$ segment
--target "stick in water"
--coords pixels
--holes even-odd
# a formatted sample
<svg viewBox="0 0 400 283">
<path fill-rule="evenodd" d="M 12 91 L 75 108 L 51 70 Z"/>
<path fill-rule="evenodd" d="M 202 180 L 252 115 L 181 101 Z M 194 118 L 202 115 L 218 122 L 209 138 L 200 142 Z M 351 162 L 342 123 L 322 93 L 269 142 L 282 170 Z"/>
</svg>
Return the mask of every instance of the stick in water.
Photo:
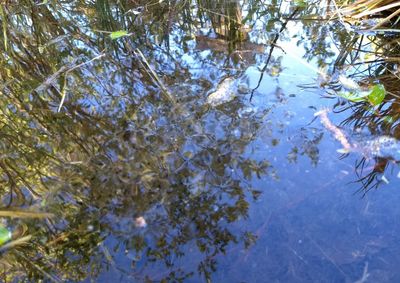
<svg viewBox="0 0 400 283">
<path fill-rule="evenodd" d="M 334 135 L 335 139 L 339 141 L 342 144 L 344 153 L 345 152 L 349 152 L 350 151 L 352 147 L 343 131 L 333 124 L 329 119 L 327 114 L 330 110 L 326 108 L 315 113 L 314 116 L 319 116 L 322 124 L 326 128 Z"/>
</svg>

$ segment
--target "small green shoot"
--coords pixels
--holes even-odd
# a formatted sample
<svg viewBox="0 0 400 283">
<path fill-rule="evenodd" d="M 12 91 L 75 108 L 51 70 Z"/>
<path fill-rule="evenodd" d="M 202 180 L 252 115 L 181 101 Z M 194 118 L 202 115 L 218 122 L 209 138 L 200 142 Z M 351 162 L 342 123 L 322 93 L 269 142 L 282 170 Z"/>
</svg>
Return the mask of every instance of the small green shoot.
<svg viewBox="0 0 400 283">
<path fill-rule="evenodd" d="M 7 242 L 11 240 L 12 234 L 9 230 L 2 226 L 0 226 L 0 246 L 4 245 Z"/>
<path fill-rule="evenodd" d="M 307 3 L 303 0 L 295 0 L 294 2 L 296 7 L 302 8 L 306 8 L 307 7 Z"/>
<path fill-rule="evenodd" d="M 389 115 L 385 116 L 384 116 L 383 120 L 387 123 L 389 124 L 393 124 L 396 120 L 393 116 Z"/>
<path fill-rule="evenodd" d="M 127 36 L 130 34 L 126 31 L 124 30 L 118 30 L 120 31 L 111 32 L 110 34 L 110 38 L 113 40 L 123 37 Z"/>
</svg>

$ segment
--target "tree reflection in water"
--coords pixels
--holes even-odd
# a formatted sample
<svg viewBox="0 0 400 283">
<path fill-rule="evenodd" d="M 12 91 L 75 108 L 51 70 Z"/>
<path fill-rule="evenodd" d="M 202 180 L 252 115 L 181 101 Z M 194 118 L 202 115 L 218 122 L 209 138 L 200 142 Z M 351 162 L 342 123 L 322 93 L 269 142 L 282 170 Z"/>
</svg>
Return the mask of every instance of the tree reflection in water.
<svg viewBox="0 0 400 283">
<path fill-rule="evenodd" d="M 246 152 L 247 145 L 253 140 L 268 110 L 252 111 L 240 95 L 233 101 L 213 109 L 204 101 L 212 83 L 207 77 L 193 77 L 182 65 L 182 60 L 174 57 L 171 45 L 166 49 L 156 47 L 157 38 L 170 42 L 165 36 L 170 34 L 174 22 L 180 15 L 172 13 L 174 7 L 183 3 L 146 5 L 147 12 L 138 15 L 138 7 L 123 1 L 98 1 L 94 4 L 87 4 L 82 1 L 66 4 L 56 2 L 37 4 L 30 1 L 18 4 L 3 5 L 2 25 L 7 26 L 6 37 L 2 37 L 1 74 L 2 91 L 7 98 L 1 102 L 2 120 L 2 188 L 3 204 L 8 210 L 25 209 L 55 213 L 55 217 L 42 219 L 6 219 L 4 224 L 11 228 L 26 227 L 18 236 L 31 235 L 32 240 L 4 251 L 0 262 L 3 281 L 44 279 L 55 282 L 93 278 L 110 268 L 130 279 L 153 280 L 182 280 L 197 271 L 207 278 L 216 267 L 216 256 L 243 242 L 246 247 L 256 239 L 250 232 L 233 229 L 233 223 L 247 217 L 249 198 L 256 198 L 260 194 L 249 185 L 252 177 L 266 174 L 270 166 L 268 162 L 252 160 Z M 112 41 L 104 31 L 128 29 L 135 35 Z M 214 74 L 240 77 L 241 70 L 225 74 L 217 69 Z M 135 220 L 143 216 L 148 226 L 139 228 Z M 142 49 L 148 64 L 134 52 L 139 45 Z M 177 104 L 166 100 L 165 91 L 174 96 Z M 166 19 L 167 27 L 158 27 Z M 132 266 L 126 265 L 126 260 L 132 261 Z M 160 85 L 159 77 L 167 84 Z M 126 254 L 121 264 L 122 253 Z"/>
<path fill-rule="evenodd" d="M 1 93 L 7 98 L 0 101 L 1 193 L 4 209 L 32 210 L 32 218 L 3 219 L 4 225 L 15 230 L 13 241 L 29 235 L 33 238 L 3 251 L 0 263 L 2 281 L 45 280 L 54 282 L 91 280 L 108 274 L 121 276 L 121 280 L 181 281 L 191 276 L 201 276 L 208 280 L 217 267 L 218 256 L 247 247 L 256 240 L 255 235 L 237 226 L 247 217 L 252 198 L 256 199 L 261 193 L 251 186 L 253 179 L 273 172 L 267 156 L 256 158 L 248 151 L 261 128 L 265 128 L 271 105 L 252 105 L 247 94 L 236 92 L 232 101 L 213 107 L 206 103 L 208 94 L 225 78 L 247 83 L 246 68 L 261 70 L 256 79 L 261 82 L 264 71 L 277 79 L 282 69 L 283 54 L 276 43 L 290 38 L 285 25 L 304 15 L 317 14 L 315 6 L 297 7 L 295 1 L 286 9 L 274 1 L 267 4 L 257 0 L 241 5 L 238 1 L 178 1 L 76 1 L 70 2 L 21 0 L 1 4 L 0 16 L 3 35 L 0 39 L 0 73 Z M 317 58 L 317 67 L 324 68 L 335 59 L 326 35 L 338 27 L 334 24 L 321 26 L 305 21 L 302 26 L 305 37 L 297 37 L 297 44 L 305 48 L 307 61 Z M 298 155 L 307 155 L 315 166 L 318 162 L 322 131 L 306 126 L 293 140 L 293 150 L 288 155 L 289 162 L 296 162 Z M 335 33 L 334 40 L 342 51 L 327 73 L 335 77 L 337 70 L 341 71 L 352 48 L 344 48 L 354 41 L 348 34 Z M 397 120 L 397 109 L 394 103 L 383 111 Z M 126 31 L 130 35 L 113 40 L 109 35 L 116 31 Z M 53 213 L 54 217 L 38 218 L 37 211 Z M 334 78 L 333 82 L 324 82 L 326 89 L 334 89 Z M 273 145 L 280 141 L 267 135 Z M 249 34 L 248 27 L 260 27 Z M 394 121 L 390 131 L 398 132 Z M 381 70 L 377 75 L 388 75 Z"/>
</svg>

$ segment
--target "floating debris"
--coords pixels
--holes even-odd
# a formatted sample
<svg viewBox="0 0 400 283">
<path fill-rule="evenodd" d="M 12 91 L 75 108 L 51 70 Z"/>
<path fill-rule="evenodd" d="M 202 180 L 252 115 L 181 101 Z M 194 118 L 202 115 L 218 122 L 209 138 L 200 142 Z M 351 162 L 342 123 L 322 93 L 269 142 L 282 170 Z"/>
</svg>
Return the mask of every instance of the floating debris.
<svg viewBox="0 0 400 283">
<path fill-rule="evenodd" d="M 384 174 L 381 178 L 381 179 L 384 183 L 389 184 L 389 180 L 387 179 L 385 175 Z"/>
<path fill-rule="evenodd" d="M 349 151 L 352 147 L 346 136 L 343 131 L 333 124 L 329 119 L 327 115 L 329 111 L 328 109 L 322 109 L 314 114 L 314 116 L 319 116 L 324 127 L 328 129 L 330 132 L 334 134 L 335 139 L 339 141 L 342 145 L 344 151 Z"/>
<path fill-rule="evenodd" d="M 383 135 L 375 138 L 362 141 L 354 141 L 350 142 L 344 131 L 339 128 L 332 123 L 329 119 L 327 113 L 330 111 L 327 109 L 322 109 L 314 114 L 314 116 L 319 116 L 324 127 L 328 129 L 334 136 L 336 140 L 337 140 L 342 144 L 343 148 L 336 151 L 343 154 L 355 151 L 361 153 L 367 157 L 378 157 L 396 160 L 399 161 L 400 159 L 400 141 L 393 137 Z"/>
<path fill-rule="evenodd" d="M 213 106 L 217 106 L 224 103 L 231 101 L 235 96 L 235 90 L 236 86 L 235 79 L 231 77 L 229 77 L 225 79 L 219 84 L 218 83 L 217 89 L 213 92 L 207 97 L 207 103 L 211 104 Z"/>
<path fill-rule="evenodd" d="M 340 75 L 339 77 L 339 81 L 343 87 L 347 89 L 352 91 L 357 90 L 361 90 L 361 88 L 359 84 L 352 79 L 347 77 L 343 75 Z"/>
<path fill-rule="evenodd" d="M 140 216 L 140 217 L 135 218 L 135 227 L 140 228 L 145 228 L 147 225 L 147 223 L 144 217 Z"/>
<path fill-rule="evenodd" d="M 398 160 L 400 160 L 400 141 L 395 138 L 388 136 L 380 136 L 371 140 L 359 143 L 359 144 L 355 143 L 355 147 L 359 148 L 363 152 L 367 155 Z"/>
</svg>

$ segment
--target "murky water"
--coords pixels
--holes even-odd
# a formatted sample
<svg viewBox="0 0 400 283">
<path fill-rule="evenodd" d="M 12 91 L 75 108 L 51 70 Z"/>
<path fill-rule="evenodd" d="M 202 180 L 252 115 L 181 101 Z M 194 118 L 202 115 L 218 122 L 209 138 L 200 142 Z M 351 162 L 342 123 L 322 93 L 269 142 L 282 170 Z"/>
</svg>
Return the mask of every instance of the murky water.
<svg viewBox="0 0 400 283">
<path fill-rule="evenodd" d="M 366 102 L 352 103 L 338 96 L 343 89 L 337 77 L 344 74 L 361 83 L 380 81 L 392 95 L 399 91 L 387 81 L 383 70 L 397 70 L 395 63 L 366 63 L 368 51 L 379 41 L 383 52 L 393 51 L 393 42 L 381 37 L 367 38 L 344 28 L 339 22 L 330 21 L 326 6 L 299 2 L 237 1 L 142 1 L 45 1 L 41 3 L 25 0 L 1 5 L 0 15 L 3 32 L 1 40 L 0 162 L 3 227 L 14 234 L 1 248 L 0 268 L 2 281 L 93 282 L 398 282 L 400 226 L 398 221 L 400 194 L 397 190 L 400 175 L 397 161 L 359 151 L 340 154 L 341 144 L 314 114 L 325 107 L 330 108 L 329 119 L 353 141 L 362 143 L 382 135 L 398 138 L 398 109 L 395 96 L 387 98 L 381 107 L 373 107 Z M 362 44 L 365 53 L 353 47 Z"/>
</svg>

